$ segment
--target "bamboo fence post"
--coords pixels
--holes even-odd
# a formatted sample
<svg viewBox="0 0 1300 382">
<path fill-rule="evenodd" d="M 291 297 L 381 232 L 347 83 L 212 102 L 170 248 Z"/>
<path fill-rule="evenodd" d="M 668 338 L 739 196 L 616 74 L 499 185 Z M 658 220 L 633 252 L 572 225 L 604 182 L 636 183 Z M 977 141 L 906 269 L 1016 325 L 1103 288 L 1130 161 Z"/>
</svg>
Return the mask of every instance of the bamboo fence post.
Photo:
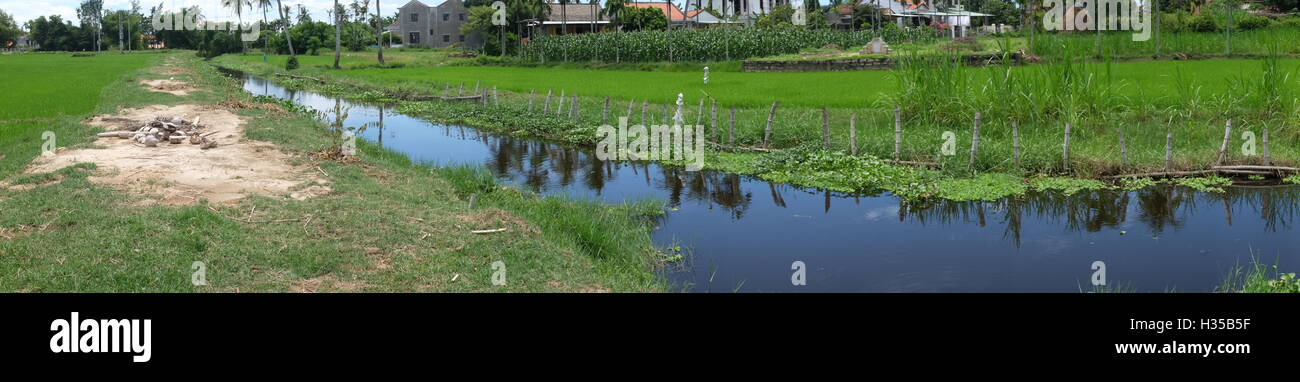
<svg viewBox="0 0 1300 382">
<path fill-rule="evenodd" d="M 548 89 L 548 92 L 545 101 L 543 111 L 543 115 L 549 115 L 550 113 L 550 103 L 553 93 L 553 89 Z"/>
<path fill-rule="evenodd" d="M 565 103 L 566 97 L 566 90 L 561 88 L 561 92 L 557 100 L 555 111 L 555 117 L 559 117 L 562 115 Z"/>
<path fill-rule="evenodd" d="M 698 105 L 697 109 L 695 125 L 698 126 L 702 122 L 703 112 L 703 108 L 705 99 L 701 98 Z"/>
<path fill-rule="evenodd" d="M 580 104 L 578 95 L 575 93 L 572 97 L 572 104 L 571 111 L 573 123 L 575 124 L 579 123 L 580 119 Z"/>
<path fill-rule="evenodd" d="M 459 86 L 457 96 L 459 97 L 463 96 L 464 88 L 464 82 L 461 82 Z"/>
<path fill-rule="evenodd" d="M 1264 165 L 1269 166 L 1271 165 L 1271 156 L 1269 144 L 1269 127 L 1265 126 L 1262 132 L 1263 155 Z"/>
<path fill-rule="evenodd" d="M 641 124 L 646 126 L 648 128 L 650 124 L 648 118 L 648 100 L 643 100 L 642 107 L 642 113 Z"/>
<path fill-rule="evenodd" d="M 1169 172 L 1171 168 L 1173 149 L 1172 142 L 1173 132 L 1167 133 L 1166 142 L 1165 168 L 1165 172 Z"/>
<path fill-rule="evenodd" d="M 476 81 L 475 88 L 475 93 L 479 93 L 481 82 L 482 81 Z"/>
<path fill-rule="evenodd" d="M 530 89 L 530 92 L 528 102 L 527 112 L 530 114 L 533 107 L 534 97 L 535 93 L 535 89 Z"/>
<path fill-rule="evenodd" d="M 764 133 L 764 141 L 763 139 L 764 148 L 766 149 L 770 147 L 770 139 L 772 132 L 775 112 L 779 105 L 780 101 L 775 101 L 772 105 L 769 114 L 766 127 Z"/>
<path fill-rule="evenodd" d="M 494 85 L 492 88 L 492 101 L 494 105 L 495 106 L 499 106 L 499 101 L 497 89 L 497 86 Z"/>
<path fill-rule="evenodd" d="M 1121 156 L 1121 169 L 1127 168 L 1128 156 L 1125 137 L 1123 128 L 1120 127 L 1117 129 L 1118 133 L 1120 146 Z"/>
<path fill-rule="evenodd" d="M 625 117 L 629 120 L 631 118 L 634 106 L 634 100 L 629 100 L 629 101 Z"/>
<path fill-rule="evenodd" d="M 663 120 L 663 125 L 671 125 L 670 114 L 668 108 L 666 104 L 660 104 L 660 110 Z"/>
<path fill-rule="evenodd" d="M 711 110 L 711 120 L 710 127 L 714 133 L 715 139 L 720 135 L 719 129 L 717 127 L 717 103 L 716 99 L 712 101 Z"/>
<path fill-rule="evenodd" d="M 823 127 L 822 131 L 823 145 L 823 149 L 829 150 L 831 145 L 830 139 L 829 122 L 829 117 L 828 110 L 825 106 L 822 109 L 822 121 Z"/>
<path fill-rule="evenodd" d="M 444 84 L 443 98 L 448 98 L 450 85 L 449 83 L 444 83 Z"/>
<path fill-rule="evenodd" d="M 1067 122 L 1065 126 L 1062 157 L 1063 163 L 1065 170 L 1069 171 L 1069 147 L 1070 133 L 1071 123 Z"/>
<path fill-rule="evenodd" d="M 849 141 L 850 153 L 853 157 L 857 155 L 856 134 L 856 113 L 852 113 L 850 117 L 849 124 Z"/>
<path fill-rule="evenodd" d="M 900 106 L 896 105 L 894 111 L 894 151 L 893 156 L 895 161 L 900 160 L 901 154 L 901 138 L 902 134 L 901 125 L 901 110 Z"/>
<path fill-rule="evenodd" d="M 728 146 L 734 146 L 734 133 L 735 121 L 736 109 L 733 105 L 730 109 L 729 125 L 727 138 L 727 142 Z"/>
<path fill-rule="evenodd" d="M 1011 125 L 1012 123 L 1013 150 L 1013 158 L 1014 164 L 1017 168 L 1020 167 L 1020 139 L 1018 131 L 1018 122 L 1013 119 Z"/>
<path fill-rule="evenodd" d="M 980 135 L 980 127 L 982 116 L 978 111 L 975 116 L 972 139 L 972 143 L 970 151 L 970 157 L 968 167 L 973 169 L 976 161 L 978 147 L 980 140 L 979 133 Z"/>
<path fill-rule="evenodd" d="M 611 100 L 609 95 L 606 95 L 602 114 L 601 123 L 602 125 L 607 124 L 608 120 L 610 104 L 610 100 Z"/>
<path fill-rule="evenodd" d="M 1227 153 L 1227 147 L 1229 143 L 1231 135 L 1232 125 L 1232 119 L 1228 119 L 1226 123 L 1225 132 L 1224 137 L 1218 152 L 1218 156 L 1216 162 L 1216 166 L 1222 165 L 1226 157 Z"/>
</svg>

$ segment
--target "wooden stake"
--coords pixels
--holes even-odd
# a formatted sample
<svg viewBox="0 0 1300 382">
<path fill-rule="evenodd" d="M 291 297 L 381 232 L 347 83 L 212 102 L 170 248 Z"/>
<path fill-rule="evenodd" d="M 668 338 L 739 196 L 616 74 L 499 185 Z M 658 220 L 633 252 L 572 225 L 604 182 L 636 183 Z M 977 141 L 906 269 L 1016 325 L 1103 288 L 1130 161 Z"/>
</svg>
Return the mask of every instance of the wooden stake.
<svg viewBox="0 0 1300 382">
<path fill-rule="evenodd" d="M 1172 159 L 1173 151 L 1172 140 L 1173 132 L 1167 133 L 1166 142 L 1165 168 L 1166 172 L 1170 171 Z"/>
<path fill-rule="evenodd" d="M 461 82 L 458 89 L 458 97 L 463 96 L 464 86 L 464 82 Z"/>
<path fill-rule="evenodd" d="M 770 139 L 772 132 L 775 112 L 779 105 L 780 101 L 775 101 L 772 105 L 770 110 L 769 115 L 764 133 L 764 141 L 763 139 L 764 148 L 770 148 Z"/>
<path fill-rule="evenodd" d="M 734 106 L 730 108 L 729 126 L 728 130 L 727 143 L 730 146 L 734 146 L 734 131 L 736 110 Z"/>
<path fill-rule="evenodd" d="M 625 117 L 630 120 L 633 110 L 634 104 L 634 100 L 629 100 L 627 111 Z"/>
<path fill-rule="evenodd" d="M 443 98 L 447 98 L 449 95 L 449 90 L 450 84 L 448 83 L 444 83 L 444 85 Z"/>
<path fill-rule="evenodd" d="M 698 126 L 702 122 L 703 112 L 703 108 L 705 99 L 701 98 L 698 105 L 697 109 L 695 125 Z"/>
<path fill-rule="evenodd" d="M 900 106 L 896 105 L 894 111 L 895 131 L 894 138 L 894 152 L 893 156 L 895 161 L 900 160 L 901 150 L 901 139 L 902 135 L 901 124 L 901 110 Z"/>
<path fill-rule="evenodd" d="M 531 113 L 531 111 L 533 107 L 534 98 L 535 94 L 535 89 L 530 89 L 530 91 L 528 103 L 527 112 Z"/>
<path fill-rule="evenodd" d="M 497 86 L 494 85 L 492 88 L 492 100 L 494 105 L 499 106 L 499 101 L 497 89 Z"/>
<path fill-rule="evenodd" d="M 1020 167 L 1020 139 L 1018 131 L 1018 121 L 1012 120 L 1013 150 L 1013 158 L 1014 164 L 1017 168 Z"/>
<path fill-rule="evenodd" d="M 605 100 L 602 114 L 601 123 L 603 125 L 608 123 L 609 110 L 610 106 L 610 97 L 608 94 L 605 98 Z"/>
<path fill-rule="evenodd" d="M 856 132 L 856 113 L 852 113 L 850 117 L 849 124 L 849 141 L 850 153 L 853 157 L 857 155 Z"/>
<path fill-rule="evenodd" d="M 1128 157 L 1127 153 L 1126 142 L 1123 128 L 1120 127 L 1117 129 L 1118 133 L 1120 146 L 1121 156 L 1121 167 L 1122 169 L 1127 167 Z"/>
<path fill-rule="evenodd" d="M 546 97 L 542 114 L 547 116 L 550 112 L 550 103 L 553 93 L 553 89 L 548 89 L 548 92 Z"/>
<path fill-rule="evenodd" d="M 1265 126 L 1262 132 L 1263 155 L 1264 165 L 1271 165 L 1271 156 L 1269 144 L 1269 127 Z"/>
<path fill-rule="evenodd" d="M 565 103 L 566 97 L 565 92 L 567 91 L 563 88 L 557 100 L 555 111 L 555 116 L 558 117 L 562 115 Z"/>
<path fill-rule="evenodd" d="M 715 139 L 719 134 L 717 126 L 717 103 L 716 99 L 712 101 L 711 111 L 711 115 L 712 115 L 710 124 L 711 128 L 714 133 Z"/>
<path fill-rule="evenodd" d="M 829 118 L 828 109 L 825 107 L 822 108 L 823 136 L 823 147 L 825 150 L 829 150 L 831 145 L 829 126 Z"/>
<path fill-rule="evenodd" d="M 970 151 L 970 157 L 968 167 L 973 169 L 977 158 L 977 152 L 980 139 L 979 135 L 980 133 L 980 126 L 982 117 L 981 113 L 976 112 L 975 117 L 972 139 L 972 145 Z"/>
<path fill-rule="evenodd" d="M 1065 166 L 1065 170 L 1068 171 L 1070 170 L 1070 123 L 1066 121 L 1065 126 L 1065 141 L 1061 145 L 1061 163 Z"/>
<path fill-rule="evenodd" d="M 642 107 L 642 113 L 641 124 L 646 126 L 648 128 L 651 123 L 648 119 L 648 100 L 643 100 Z"/>
<path fill-rule="evenodd" d="M 1232 120 L 1228 119 L 1226 123 L 1225 134 L 1219 150 L 1218 152 L 1218 156 L 1216 161 L 1216 165 L 1222 165 L 1226 157 L 1226 153 L 1228 145 L 1230 141 L 1232 126 Z"/>
<path fill-rule="evenodd" d="M 580 105 L 578 95 L 575 93 L 572 97 L 572 104 L 571 111 L 573 123 L 575 124 L 579 123 L 580 119 Z"/>
</svg>

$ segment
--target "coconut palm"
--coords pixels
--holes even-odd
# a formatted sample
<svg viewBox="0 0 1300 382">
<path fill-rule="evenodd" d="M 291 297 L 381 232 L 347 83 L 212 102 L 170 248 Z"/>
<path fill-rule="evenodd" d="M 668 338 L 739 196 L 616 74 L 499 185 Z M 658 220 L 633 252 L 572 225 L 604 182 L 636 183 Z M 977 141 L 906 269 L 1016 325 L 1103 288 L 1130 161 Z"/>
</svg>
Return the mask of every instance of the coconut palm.
<svg viewBox="0 0 1300 382">
<path fill-rule="evenodd" d="M 385 25 L 383 25 L 383 21 L 382 14 L 380 10 L 380 0 L 375 0 L 376 14 L 375 12 L 377 30 L 378 62 L 382 65 L 384 64 L 382 38 L 384 31 Z"/>
<path fill-rule="evenodd" d="M 291 56 L 296 56 L 292 43 L 291 36 L 289 32 L 289 23 L 288 16 L 289 12 L 288 9 L 282 6 L 281 0 L 276 0 L 277 9 L 280 13 L 283 24 L 283 32 L 287 42 L 289 51 Z"/>
<path fill-rule="evenodd" d="M 266 11 L 271 5 L 271 0 L 259 0 L 257 5 L 262 11 L 263 15 L 262 28 L 266 27 L 268 23 L 268 19 Z M 264 55 L 268 47 L 270 39 L 268 38 L 264 43 Z"/>
<path fill-rule="evenodd" d="M 242 34 L 242 15 L 245 10 L 252 8 L 251 0 L 220 0 L 223 7 L 233 10 L 237 16 L 237 31 Z M 247 43 L 241 41 L 241 44 L 246 51 Z"/>
</svg>

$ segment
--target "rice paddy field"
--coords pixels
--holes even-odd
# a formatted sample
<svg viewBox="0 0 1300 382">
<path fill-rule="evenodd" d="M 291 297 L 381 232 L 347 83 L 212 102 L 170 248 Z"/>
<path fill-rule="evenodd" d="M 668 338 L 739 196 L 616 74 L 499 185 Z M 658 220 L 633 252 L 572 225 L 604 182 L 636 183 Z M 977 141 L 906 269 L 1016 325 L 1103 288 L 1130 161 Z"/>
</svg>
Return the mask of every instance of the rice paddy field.
<svg viewBox="0 0 1300 382">
<path fill-rule="evenodd" d="M 161 55 L 153 54 L 102 54 L 91 57 L 72 57 L 71 53 L 0 54 L 0 72 L 4 78 L 4 91 L 0 91 L 0 141 L 0 178 L 11 174 L 40 152 L 42 132 L 49 130 L 71 143 L 83 138 L 73 132 L 85 131 L 79 122 L 96 109 L 106 88 L 126 74 L 155 63 Z"/>
</svg>

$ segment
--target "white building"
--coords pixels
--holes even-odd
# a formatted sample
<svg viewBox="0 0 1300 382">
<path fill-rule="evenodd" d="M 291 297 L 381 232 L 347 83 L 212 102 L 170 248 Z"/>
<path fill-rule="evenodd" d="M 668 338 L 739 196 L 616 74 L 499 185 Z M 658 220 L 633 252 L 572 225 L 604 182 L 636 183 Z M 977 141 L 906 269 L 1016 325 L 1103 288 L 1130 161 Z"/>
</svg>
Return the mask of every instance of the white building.
<svg viewBox="0 0 1300 382">
<path fill-rule="evenodd" d="M 727 18 L 736 17 L 741 21 L 748 24 L 759 15 L 767 13 L 778 6 L 790 4 L 790 0 L 703 0 L 706 8 L 711 8 L 721 15 Z"/>
</svg>

